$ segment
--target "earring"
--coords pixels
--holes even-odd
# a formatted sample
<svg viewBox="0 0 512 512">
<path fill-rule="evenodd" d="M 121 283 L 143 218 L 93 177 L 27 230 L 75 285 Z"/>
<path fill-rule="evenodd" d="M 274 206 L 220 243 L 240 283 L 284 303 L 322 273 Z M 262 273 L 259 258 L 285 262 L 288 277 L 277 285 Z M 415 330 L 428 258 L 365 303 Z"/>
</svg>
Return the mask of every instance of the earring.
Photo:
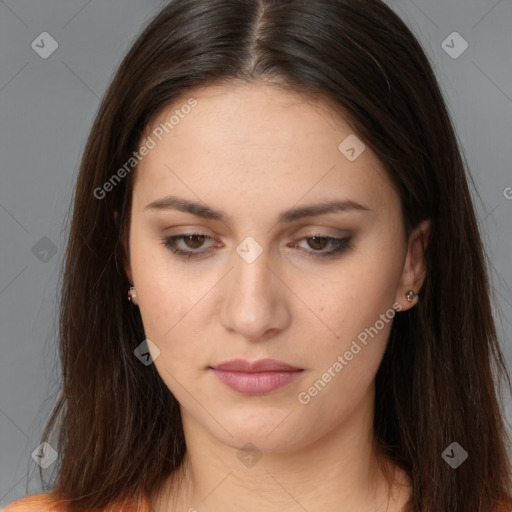
<svg viewBox="0 0 512 512">
<path fill-rule="evenodd" d="M 131 302 L 135 297 L 136 299 L 136 292 L 134 287 L 133 286 L 129 288 L 128 295 L 128 300 Z"/>
<path fill-rule="evenodd" d="M 413 291 L 415 290 L 411 290 L 406 293 L 406 297 L 409 302 L 413 302 L 415 298 L 418 295 Z"/>
</svg>

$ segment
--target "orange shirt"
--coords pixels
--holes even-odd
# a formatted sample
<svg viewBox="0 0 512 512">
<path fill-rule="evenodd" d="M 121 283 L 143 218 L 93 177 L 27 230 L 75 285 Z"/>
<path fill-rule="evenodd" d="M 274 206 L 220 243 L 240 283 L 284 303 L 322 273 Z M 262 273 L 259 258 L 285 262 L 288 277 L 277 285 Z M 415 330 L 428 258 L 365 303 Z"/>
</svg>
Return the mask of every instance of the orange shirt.
<svg viewBox="0 0 512 512">
<path fill-rule="evenodd" d="M 66 507 L 61 504 L 59 505 L 52 493 L 41 493 L 28 496 L 11 503 L 1 510 L 0 512 L 66 512 Z M 144 496 L 140 496 L 128 501 L 120 502 L 107 507 L 103 512 L 152 512 L 149 501 Z"/>
</svg>

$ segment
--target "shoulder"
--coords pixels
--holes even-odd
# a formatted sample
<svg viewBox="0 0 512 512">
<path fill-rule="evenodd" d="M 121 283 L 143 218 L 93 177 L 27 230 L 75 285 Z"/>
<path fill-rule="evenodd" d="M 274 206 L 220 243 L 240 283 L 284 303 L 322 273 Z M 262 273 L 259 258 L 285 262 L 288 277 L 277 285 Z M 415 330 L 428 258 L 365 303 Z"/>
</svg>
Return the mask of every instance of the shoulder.
<svg viewBox="0 0 512 512">
<path fill-rule="evenodd" d="M 65 509 L 61 506 L 59 507 L 52 493 L 41 493 L 39 494 L 29 495 L 14 502 L 1 509 L 1 512 L 64 512 Z"/>
<path fill-rule="evenodd" d="M 67 512 L 67 507 L 55 497 L 54 493 L 41 493 L 25 497 L 13 502 L 0 510 L 0 512 Z M 133 497 L 118 501 L 105 508 L 105 512 L 151 512 L 150 502 L 144 495 L 138 495 Z"/>
</svg>

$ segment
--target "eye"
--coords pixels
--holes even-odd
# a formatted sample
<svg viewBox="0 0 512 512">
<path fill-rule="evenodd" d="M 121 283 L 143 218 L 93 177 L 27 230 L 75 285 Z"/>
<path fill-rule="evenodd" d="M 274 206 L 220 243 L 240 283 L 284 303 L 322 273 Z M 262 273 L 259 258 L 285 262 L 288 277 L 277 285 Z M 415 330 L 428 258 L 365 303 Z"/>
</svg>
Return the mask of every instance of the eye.
<svg viewBox="0 0 512 512">
<path fill-rule="evenodd" d="M 308 247 L 314 250 L 310 251 L 305 251 L 308 256 L 317 257 L 327 257 L 336 255 L 345 250 L 350 249 L 350 237 L 344 238 L 339 238 L 320 235 L 322 234 L 316 234 L 314 235 L 305 237 L 300 241 L 306 241 Z M 327 247 L 331 247 L 331 250 L 323 250 Z M 298 247 L 298 244 L 292 244 L 293 247 Z"/>
<path fill-rule="evenodd" d="M 213 240 L 210 236 L 198 233 L 192 233 L 188 234 L 182 234 L 166 237 L 163 241 L 163 245 L 179 256 L 188 258 L 195 257 L 200 254 L 204 254 L 206 250 L 198 251 L 198 249 L 204 244 L 206 240 Z M 178 242 L 183 242 L 184 246 L 178 247 Z"/>
<path fill-rule="evenodd" d="M 202 257 L 211 251 L 212 247 L 206 249 L 202 248 L 206 241 L 211 241 L 213 238 L 205 234 L 197 233 L 184 233 L 182 234 L 165 237 L 162 243 L 167 248 L 180 257 L 185 259 L 198 258 Z M 319 234 L 315 234 L 310 236 L 301 238 L 301 242 L 306 241 L 308 246 L 313 250 L 301 249 L 309 257 L 327 257 L 336 255 L 345 250 L 350 248 L 350 237 L 346 238 L 336 238 Z M 292 243 L 291 247 L 301 247 L 296 243 Z M 329 250 L 323 250 L 328 247 L 332 248 Z"/>
</svg>

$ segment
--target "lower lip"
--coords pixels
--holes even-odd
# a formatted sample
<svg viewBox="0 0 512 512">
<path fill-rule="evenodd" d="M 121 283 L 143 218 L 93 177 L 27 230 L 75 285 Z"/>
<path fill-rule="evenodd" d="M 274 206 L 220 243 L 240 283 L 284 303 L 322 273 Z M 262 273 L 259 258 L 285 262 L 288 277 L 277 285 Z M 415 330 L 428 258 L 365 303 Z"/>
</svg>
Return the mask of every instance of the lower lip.
<svg viewBox="0 0 512 512">
<path fill-rule="evenodd" d="M 290 383 L 302 373 L 302 370 L 286 371 L 270 371 L 254 372 L 228 371 L 213 369 L 211 370 L 221 382 L 230 388 L 236 391 L 247 394 L 261 394 L 270 392 L 275 390 Z"/>
</svg>

